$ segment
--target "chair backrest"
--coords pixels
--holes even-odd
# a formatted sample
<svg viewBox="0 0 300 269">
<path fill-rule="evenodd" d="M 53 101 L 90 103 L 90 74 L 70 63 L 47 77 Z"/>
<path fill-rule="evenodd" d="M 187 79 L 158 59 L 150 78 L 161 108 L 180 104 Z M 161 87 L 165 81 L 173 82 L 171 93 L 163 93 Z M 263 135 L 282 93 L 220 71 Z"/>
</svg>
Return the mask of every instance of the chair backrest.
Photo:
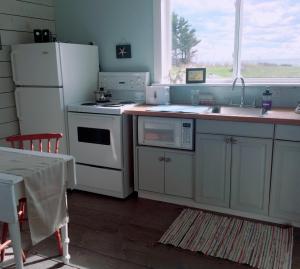
<svg viewBox="0 0 300 269">
<path fill-rule="evenodd" d="M 11 136 L 6 138 L 6 141 L 11 143 L 12 148 L 24 149 L 24 146 L 25 142 L 29 142 L 30 151 L 31 150 L 37 150 L 41 152 L 43 152 L 43 142 L 47 142 L 47 151 L 48 153 L 55 152 L 53 153 L 58 153 L 60 139 L 64 136 L 60 133 L 43 133 L 39 134 L 18 135 Z M 54 142 L 54 151 L 51 151 L 51 143 Z M 38 149 L 35 149 L 35 144 L 37 143 L 38 145 Z"/>
</svg>

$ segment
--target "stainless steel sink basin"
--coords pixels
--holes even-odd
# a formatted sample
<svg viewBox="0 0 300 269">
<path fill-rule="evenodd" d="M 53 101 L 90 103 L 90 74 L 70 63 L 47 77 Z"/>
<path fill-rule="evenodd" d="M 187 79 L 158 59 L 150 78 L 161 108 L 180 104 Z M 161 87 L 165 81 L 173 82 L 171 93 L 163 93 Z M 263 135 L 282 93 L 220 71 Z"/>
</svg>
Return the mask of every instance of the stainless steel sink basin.
<svg viewBox="0 0 300 269">
<path fill-rule="evenodd" d="M 261 108 L 245 107 L 235 107 L 229 106 L 231 107 L 227 107 L 223 106 L 225 107 L 221 107 L 219 111 L 216 109 L 215 108 L 215 113 L 222 115 L 244 116 L 255 117 L 261 117 L 265 114 L 263 113 Z"/>
</svg>

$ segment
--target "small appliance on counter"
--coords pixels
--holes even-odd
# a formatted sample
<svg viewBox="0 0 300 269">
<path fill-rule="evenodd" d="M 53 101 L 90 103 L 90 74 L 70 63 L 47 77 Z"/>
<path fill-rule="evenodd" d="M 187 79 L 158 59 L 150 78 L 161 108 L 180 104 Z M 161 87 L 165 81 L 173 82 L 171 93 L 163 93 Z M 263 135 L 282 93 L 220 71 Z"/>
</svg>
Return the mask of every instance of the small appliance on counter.
<svg viewBox="0 0 300 269">
<path fill-rule="evenodd" d="M 150 86 L 146 87 L 146 104 L 153 105 L 168 105 L 170 102 L 170 87 L 166 86 Z"/>
</svg>

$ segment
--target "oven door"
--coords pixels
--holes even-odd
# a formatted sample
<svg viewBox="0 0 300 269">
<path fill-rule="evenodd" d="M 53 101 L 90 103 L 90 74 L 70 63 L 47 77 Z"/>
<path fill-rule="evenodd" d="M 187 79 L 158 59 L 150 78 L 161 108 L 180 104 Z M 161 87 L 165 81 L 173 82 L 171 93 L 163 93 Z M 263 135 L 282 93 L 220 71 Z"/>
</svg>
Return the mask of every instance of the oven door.
<svg viewBox="0 0 300 269">
<path fill-rule="evenodd" d="M 77 163 L 92 165 L 109 168 L 122 169 L 122 156 L 121 137 L 122 133 L 121 122 L 121 116 L 116 116 L 99 114 L 77 113 L 73 113 L 69 112 L 68 115 L 69 135 L 70 147 L 70 154 L 74 156 Z"/>
</svg>

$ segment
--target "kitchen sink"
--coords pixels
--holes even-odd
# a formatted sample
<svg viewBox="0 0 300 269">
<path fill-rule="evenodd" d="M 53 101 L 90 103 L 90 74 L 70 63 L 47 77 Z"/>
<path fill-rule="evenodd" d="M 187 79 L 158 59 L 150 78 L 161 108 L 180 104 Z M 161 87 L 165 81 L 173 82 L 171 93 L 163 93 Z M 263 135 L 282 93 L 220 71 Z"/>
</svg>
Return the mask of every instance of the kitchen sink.
<svg viewBox="0 0 300 269">
<path fill-rule="evenodd" d="M 264 115 L 261 108 L 246 107 L 226 106 L 212 106 L 214 107 L 206 106 L 201 106 L 179 105 L 157 105 L 159 106 L 154 106 L 147 109 L 147 111 L 158 112 L 165 112 L 184 113 L 188 113 L 211 114 L 225 115 L 236 116 L 242 116 L 257 117 L 261 117 Z"/>
<path fill-rule="evenodd" d="M 228 107 L 224 106 L 220 107 L 217 106 L 213 107 L 211 112 L 217 114 L 223 115 L 244 116 L 261 117 L 265 114 L 263 113 L 261 108 L 245 107 L 236 107 L 230 106 Z"/>
</svg>

